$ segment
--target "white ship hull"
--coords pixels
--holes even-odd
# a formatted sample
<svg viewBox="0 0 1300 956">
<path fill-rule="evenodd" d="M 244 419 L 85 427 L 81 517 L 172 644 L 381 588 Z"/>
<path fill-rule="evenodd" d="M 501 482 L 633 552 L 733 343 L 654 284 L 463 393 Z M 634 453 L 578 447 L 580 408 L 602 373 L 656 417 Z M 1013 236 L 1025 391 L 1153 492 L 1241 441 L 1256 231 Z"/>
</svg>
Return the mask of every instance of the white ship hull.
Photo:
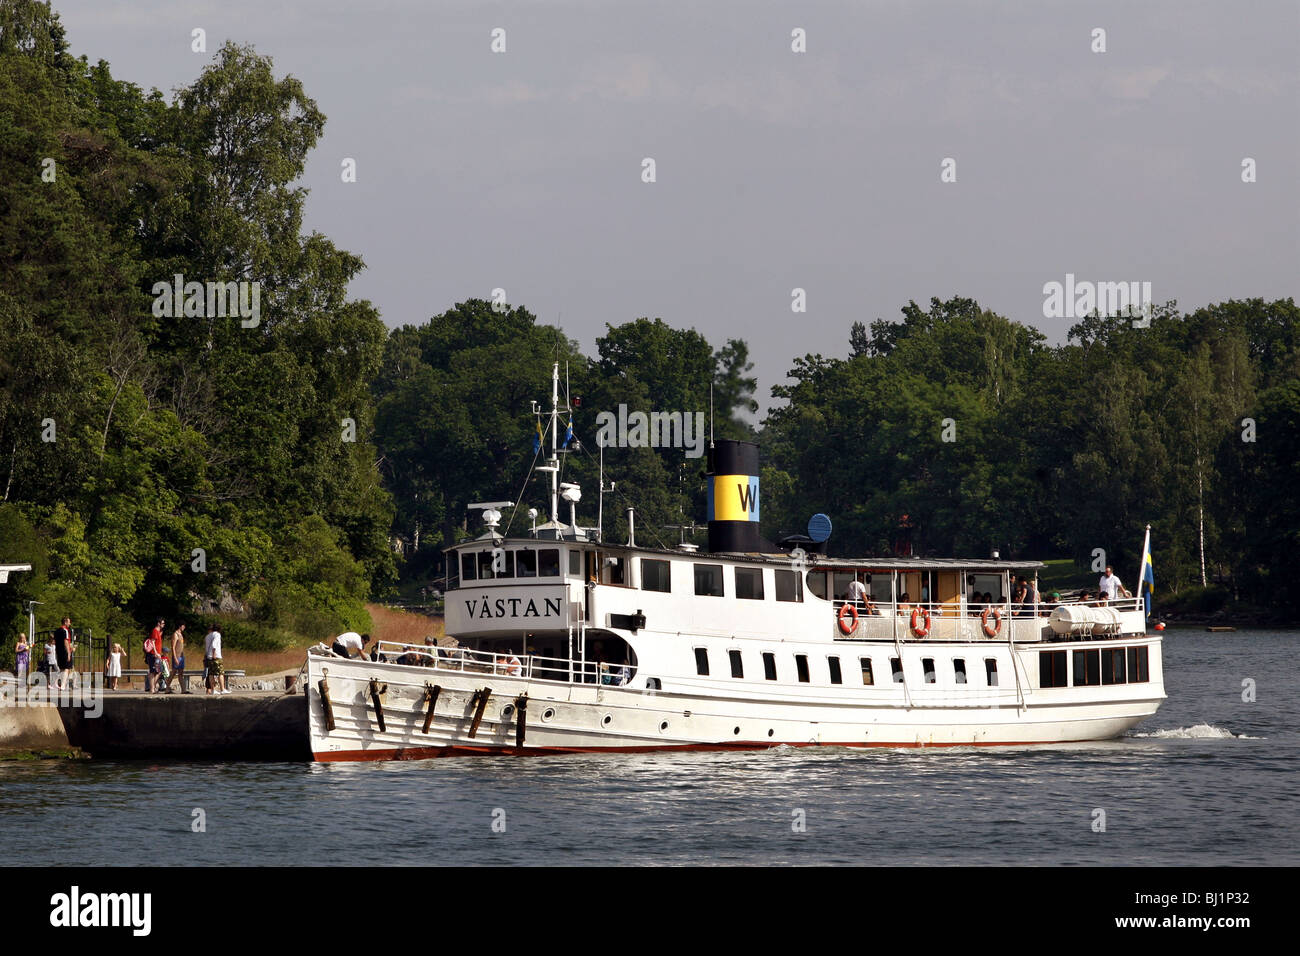
<svg viewBox="0 0 1300 956">
<path fill-rule="evenodd" d="M 1039 688 L 1032 660 L 1040 650 L 971 644 L 905 646 L 907 670 L 925 656 L 1002 657 L 1008 686 L 977 688 L 922 683 L 824 687 L 803 685 L 737 686 L 721 678 L 692 687 L 653 689 L 513 677 L 505 674 L 310 656 L 308 673 L 310 739 L 314 760 L 325 761 L 412 759 L 463 754 L 523 754 L 751 749 L 781 745 L 862 747 L 1003 746 L 1104 740 L 1117 737 L 1154 713 L 1164 698 L 1157 639 L 1086 643 L 1088 649 L 1102 649 L 1114 643 L 1146 645 L 1151 655 L 1151 681 L 1104 686 Z M 857 645 L 856 653 L 894 654 L 893 645 Z M 371 680 L 380 694 L 383 730 L 371 691 Z M 477 727 L 475 723 L 483 690 L 490 691 Z M 428 701 L 430 687 L 439 688 L 430 719 Z M 519 698 L 526 697 L 521 743 Z M 329 697 L 329 718 L 322 700 L 322 678 Z M 1018 672 L 1010 671 L 1013 652 Z"/>
</svg>

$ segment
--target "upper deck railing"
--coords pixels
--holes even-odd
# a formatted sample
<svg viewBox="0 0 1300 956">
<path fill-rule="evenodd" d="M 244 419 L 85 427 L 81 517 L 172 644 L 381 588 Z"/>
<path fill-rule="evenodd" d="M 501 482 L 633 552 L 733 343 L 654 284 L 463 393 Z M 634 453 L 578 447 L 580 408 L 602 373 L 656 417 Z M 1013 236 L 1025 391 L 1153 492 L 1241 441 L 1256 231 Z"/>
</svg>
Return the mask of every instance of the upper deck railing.
<svg viewBox="0 0 1300 956">
<path fill-rule="evenodd" d="M 1084 629 L 1090 637 L 1119 632 L 1138 624 L 1131 614 L 1141 614 L 1144 608 L 1141 598 L 1122 598 L 1110 601 L 1013 603 L 1008 601 L 988 603 L 952 602 L 884 602 L 836 600 L 835 638 L 844 640 L 1039 641 L 1056 637 L 1050 626 L 1052 612 L 1058 607 L 1076 607 L 1107 608 L 1117 613 L 1105 616 L 1114 619 Z"/>
</svg>

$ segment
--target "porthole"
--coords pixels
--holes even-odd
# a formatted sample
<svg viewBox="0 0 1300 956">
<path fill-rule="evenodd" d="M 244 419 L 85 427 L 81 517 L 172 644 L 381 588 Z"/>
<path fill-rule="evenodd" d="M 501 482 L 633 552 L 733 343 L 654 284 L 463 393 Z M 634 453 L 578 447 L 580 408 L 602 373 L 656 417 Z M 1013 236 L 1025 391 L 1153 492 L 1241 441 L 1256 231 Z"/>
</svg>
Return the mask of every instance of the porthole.
<svg viewBox="0 0 1300 956">
<path fill-rule="evenodd" d="M 739 735 L 740 733 L 740 727 L 735 727 L 733 731 L 734 735 Z"/>
<path fill-rule="evenodd" d="M 769 738 L 770 737 L 774 736 L 774 731 L 773 729 L 769 729 L 767 733 L 768 733 Z"/>
<path fill-rule="evenodd" d="M 669 722 L 667 720 L 663 720 L 659 725 L 659 730 L 662 734 L 667 731 L 669 726 Z"/>
<path fill-rule="evenodd" d="M 542 721 L 549 722 L 555 715 L 554 709 L 549 707 L 544 710 L 541 716 Z"/>
<path fill-rule="evenodd" d="M 512 718 L 514 711 L 514 704 L 508 704 L 502 708 L 501 717 L 504 720 L 508 720 Z"/>
<path fill-rule="evenodd" d="M 607 714 L 603 716 L 601 723 L 603 727 L 607 727 L 611 724 L 612 720 L 612 716 Z"/>
</svg>

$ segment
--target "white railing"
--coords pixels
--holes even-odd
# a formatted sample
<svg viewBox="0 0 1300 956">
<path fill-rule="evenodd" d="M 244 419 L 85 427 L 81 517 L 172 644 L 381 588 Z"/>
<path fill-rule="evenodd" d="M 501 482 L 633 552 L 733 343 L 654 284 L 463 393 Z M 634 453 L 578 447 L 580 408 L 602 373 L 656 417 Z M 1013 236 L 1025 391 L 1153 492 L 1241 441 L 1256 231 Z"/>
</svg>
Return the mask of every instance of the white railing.
<svg viewBox="0 0 1300 956">
<path fill-rule="evenodd" d="M 634 669 L 631 665 L 569 659 L 474 650 L 462 647 L 450 647 L 382 641 L 377 646 L 379 662 L 425 667 L 435 671 L 492 675 L 524 679 L 613 686 L 626 685 L 631 679 Z"/>
</svg>

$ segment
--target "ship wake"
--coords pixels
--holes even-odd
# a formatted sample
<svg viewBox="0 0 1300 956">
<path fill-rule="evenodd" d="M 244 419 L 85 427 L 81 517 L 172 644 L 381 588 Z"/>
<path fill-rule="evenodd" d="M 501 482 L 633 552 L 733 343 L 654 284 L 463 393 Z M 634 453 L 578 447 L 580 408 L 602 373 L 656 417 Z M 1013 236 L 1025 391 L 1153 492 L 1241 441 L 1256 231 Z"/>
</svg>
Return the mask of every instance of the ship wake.
<svg viewBox="0 0 1300 956">
<path fill-rule="evenodd" d="M 1199 724 L 1191 726 L 1173 729 L 1166 729 L 1147 732 L 1130 732 L 1129 736 L 1135 738 L 1174 739 L 1245 739 L 1252 740 L 1261 738 L 1235 733 L 1227 729 L 1206 724 Z"/>
</svg>

